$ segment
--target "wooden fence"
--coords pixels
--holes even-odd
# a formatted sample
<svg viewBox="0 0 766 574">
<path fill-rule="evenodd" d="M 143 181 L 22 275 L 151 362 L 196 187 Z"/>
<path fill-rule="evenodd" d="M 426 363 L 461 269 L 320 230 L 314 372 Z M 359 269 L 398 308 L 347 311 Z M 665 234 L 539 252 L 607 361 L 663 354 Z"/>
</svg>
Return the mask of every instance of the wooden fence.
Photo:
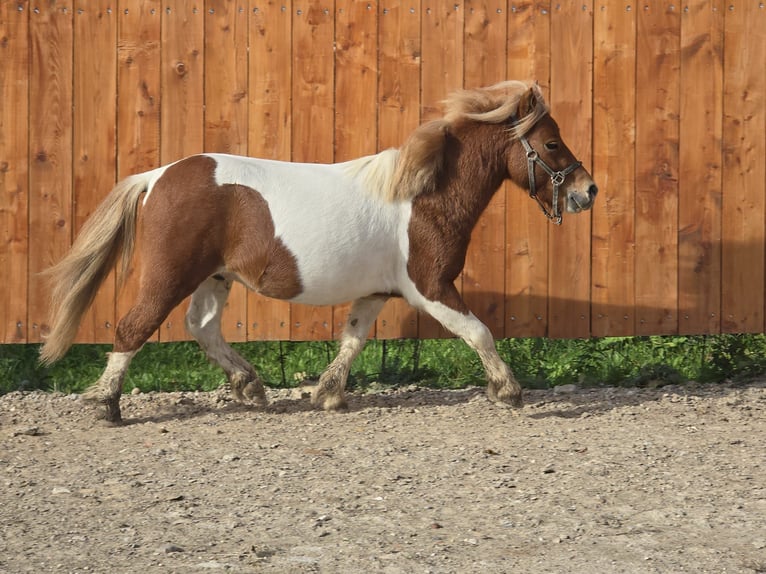
<svg viewBox="0 0 766 574">
<path fill-rule="evenodd" d="M 586 337 L 590 336 L 763 331 L 766 222 L 766 7 L 758 0 L 515 2 L 496 1 L 216 0 L 1 0 L 0 11 L 0 343 L 37 342 L 46 331 L 48 293 L 38 273 L 64 255 L 74 235 L 117 179 L 201 151 L 219 151 L 296 161 L 337 162 L 400 144 L 420 122 L 439 116 L 439 102 L 452 88 L 487 85 L 505 79 L 537 80 L 544 88 L 567 141 L 593 174 L 602 191 L 592 213 L 566 217 L 562 227 L 552 227 L 522 190 L 508 186 L 498 193 L 477 228 L 460 285 L 467 302 L 498 336 Z M 223 321 L 228 340 L 332 338 L 340 332 L 346 307 L 314 308 L 271 301 L 235 288 Z M 81 342 L 109 342 L 137 287 L 134 276 L 118 297 L 114 277 L 104 286 L 78 337 Z M 443 336 L 439 325 L 392 300 L 374 326 L 377 338 Z M 175 310 L 155 337 L 163 341 L 184 339 L 183 310 Z"/>
</svg>

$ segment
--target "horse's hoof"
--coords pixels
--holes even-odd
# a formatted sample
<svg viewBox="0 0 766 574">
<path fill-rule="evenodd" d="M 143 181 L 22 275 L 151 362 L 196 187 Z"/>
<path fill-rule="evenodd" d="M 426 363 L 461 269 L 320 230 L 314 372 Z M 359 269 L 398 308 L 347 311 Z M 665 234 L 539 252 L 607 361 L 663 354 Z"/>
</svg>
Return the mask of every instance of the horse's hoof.
<svg viewBox="0 0 766 574">
<path fill-rule="evenodd" d="M 329 412 L 348 412 L 348 406 L 345 398 L 341 395 L 331 394 L 321 391 L 319 388 L 312 397 L 312 405 Z"/>
<path fill-rule="evenodd" d="M 511 389 L 502 388 L 499 391 L 490 386 L 487 390 L 488 397 L 490 401 L 501 406 L 506 406 L 514 408 L 523 408 L 523 396 L 520 388 L 518 391 Z"/>
<path fill-rule="evenodd" d="M 104 408 L 102 420 L 109 426 L 119 426 L 123 424 L 119 403 L 119 399 L 107 399 L 103 401 Z"/>
<path fill-rule="evenodd" d="M 267 406 L 269 401 L 262 383 L 250 381 L 245 387 L 243 391 L 244 397 L 256 406 L 261 407 Z"/>
</svg>

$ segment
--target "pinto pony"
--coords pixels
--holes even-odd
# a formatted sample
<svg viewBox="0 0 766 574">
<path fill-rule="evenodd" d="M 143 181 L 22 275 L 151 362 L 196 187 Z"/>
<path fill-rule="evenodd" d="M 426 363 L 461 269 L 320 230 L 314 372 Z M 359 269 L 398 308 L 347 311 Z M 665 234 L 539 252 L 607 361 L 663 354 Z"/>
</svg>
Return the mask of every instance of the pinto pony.
<svg viewBox="0 0 766 574">
<path fill-rule="evenodd" d="M 363 347 L 369 329 L 388 297 L 403 297 L 410 305 L 431 315 L 478 353 L 486 373 L 490 400 L 519 407 L 522 403 L 522 388 L 497 353 L 491 333 L 468 309 L 453 283 L 463 268 L 471 231 L 500 184 L 508 178 L 529 191 L 548 218 L 560 224 L 562 210 L 574 213 L 590 208 L 598 191 L 593 179 L 565 145 L 538 87 L 510 80 L 487 88 L 458 91 L 445 100 L 445 117 L 418 127 L 401 148 L 339 164 L 290 163 L 219 154 L 198 154 L 119 182 L 89 219 L 66 257 L 48 271 L 52 279 L 52 328 L 41 349 L 41 361 L 51 363 L 65 354 L 101 283 L 119 261 L 129 266 L 137 235 L 140 240 L 140 289 L 134 304 L 117 325 L 114 346 L 101 377 L 83 397 L 104 403 L 108 421 L 121 421 L 119 400 L 126 371 L 133 357 L 175 306 L 191 294 L 185 325 L 208 356 L 226 372 L 235 399 L 266 404 L 265 389 L 253 367 L 226 343 L 220 330 L 221 314 L 234 280 L 266 296 L 306 304 L 327 305 L 353 301 L 337 355 L 321 376 L 312 396 L 312 403 L 330 411 L 346 408 L 344 389 L 351 363 Z M 140 223 L 136 212 L 143 201 Z"/>
</svg>

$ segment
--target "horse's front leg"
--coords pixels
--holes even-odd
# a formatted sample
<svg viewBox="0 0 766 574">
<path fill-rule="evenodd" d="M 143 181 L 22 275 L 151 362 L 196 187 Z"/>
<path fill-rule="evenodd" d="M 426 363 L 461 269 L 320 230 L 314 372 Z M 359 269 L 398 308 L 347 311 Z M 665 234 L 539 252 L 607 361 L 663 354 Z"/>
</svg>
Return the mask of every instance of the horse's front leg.
<svg viewBox="0 0 766 574">
<path fill-rule="evenodd" d="M 372 324 L 384 305 L 387 298 L 383 296 L 373 296 L 359 299 L 353 302 L 343 333 L 338 354 L 322 374 L 312 396 L 312 404 L 327 410 L 339 411 L 347 408 L 344 390 L 352 362 L 363 348 L 369 331 Z"/>
<path fill-rule="evenodd" d="M 478 319 L 465 305 L 454 284 L 449 283 L 442 286 L 438 300 L 430 300 L 419 293 L 409 298 L 411 304 L 426 312 L 442 324 L 445 328 L 463 339 L 478 355 L 484 368 L 488 384 L 487 395 L 491 401 L 517 407 L 523 406 L 521 386 L 515 378 L 510 368 L 500 357 L 496 349 L 493 336 L 487 326 Z"/>
</svg>

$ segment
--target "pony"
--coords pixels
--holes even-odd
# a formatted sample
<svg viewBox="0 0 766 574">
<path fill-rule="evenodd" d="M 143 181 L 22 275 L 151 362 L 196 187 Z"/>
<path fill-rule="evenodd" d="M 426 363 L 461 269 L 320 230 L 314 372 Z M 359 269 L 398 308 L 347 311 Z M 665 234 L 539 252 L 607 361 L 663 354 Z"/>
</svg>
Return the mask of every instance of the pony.
<svg viewBox="0 0 766 574">
<path fill-rule="evenodd" d="M 294 163 L 213 153 L 195 155 L 119 181 L 87 221 L 65 257 L 46 272 L 52 281 L 50 329 L 39 354 L 46 365 L 62 357 L 71 345 L 81 320 L 108 274 L 121 261 L 123 277 L 138 244 L 140 285 L 134 304 L 117 324 L 113 348 L 101 377 L 83 393 L 83 398 L 104 404 L 106 421 L 121 423 L 120 398 L 124 377 L 132 359 L 175 306 L 191 294 L 185 325 L 209 358 L 224 370 L 235 400 L 266 405 L 265 389 L 254 368 L 222 338 L 220 318 L 232 283 L 236 281 L 267 297 L 315 305 L 329 305 L 353 301 L 336 355 L 313 388 L 311 404 L 332 411 L 347 409 L 344 388 L 352 362 L 361 350 L 370 327 L 388 298 L 399 297 L 431 316 L 475 350 L 485 370 L 489 400 L 520 408 L 523 391 L 507 364 L 498 356 L 490 330 L 470 311 L 453 283 L 463 268 L 472 229 L 495 192 L 507 178 L 529 191 L 548 219 L 561 224 L 562 212 L 575 213 L 592 208 L 598 189 L 591 176 L 567 147 L 538 86 L 509 80 L 485 88 L 458 90 L 444 101 L 444 117 L 417 127 L 400 148 L 337 164 Z"/>
</svg>

